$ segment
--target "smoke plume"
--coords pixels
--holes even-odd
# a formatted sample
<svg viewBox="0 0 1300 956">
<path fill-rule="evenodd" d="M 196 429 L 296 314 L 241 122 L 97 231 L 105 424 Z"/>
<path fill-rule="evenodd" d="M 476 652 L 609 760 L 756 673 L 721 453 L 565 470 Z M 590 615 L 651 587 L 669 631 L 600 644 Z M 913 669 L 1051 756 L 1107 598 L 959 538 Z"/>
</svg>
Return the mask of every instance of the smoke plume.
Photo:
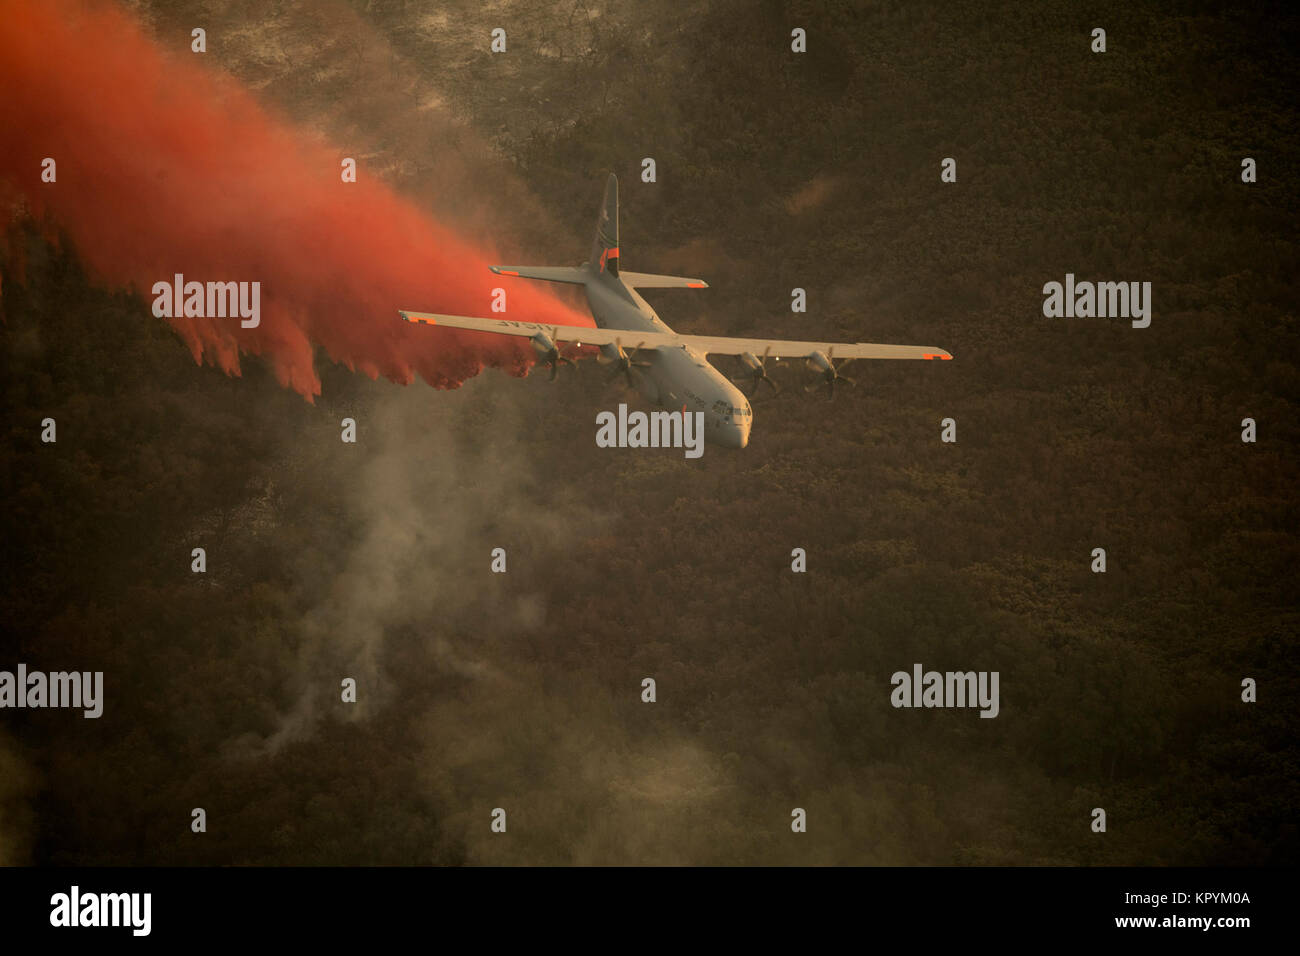
<svg viewBox="0 0 1300 956">
<path fill-rule="evenodd" d="M 39 4 L 0 4 L 7 25 L 0 33 L 0 120 L 0 177 L 34 214 L 70 237 L 87 267 L 104 282 L 134 286 L 142 295 L 181 272 L 188 281 L 260 281 L 262 297 L 261 326 L 244 329 L 236 318 L 170 318 L 195 357 L 238 375 L 241 352 L 264 356 L 282 383 L 309 398 L 320 393 L 312 347 L 319 344 L 332 359 L 371 376 L 409 384 L 417 374 L 436 387 L 454 387 L 487 365 L 522 375 L 533 356 L 524 342 L 404 324 L 396 314 L 399 307 L 489 316 L 493 289 L 501 281 L 485 269 L 492 257 L 379 182 L 359 156 L 357 183 L 341 182 L 343 152 L 268 112 L 238 81 L 205 65 L 182 41 L 166 51 L 125 12 L 103 3 L 58 0 Z M 511 318 L 590 326 L 591 320 L 542 289 L 519 282 L 506 287 Z M 42 182 L 42 162 L 54 159 L 57 181 Z"/>
</svg>

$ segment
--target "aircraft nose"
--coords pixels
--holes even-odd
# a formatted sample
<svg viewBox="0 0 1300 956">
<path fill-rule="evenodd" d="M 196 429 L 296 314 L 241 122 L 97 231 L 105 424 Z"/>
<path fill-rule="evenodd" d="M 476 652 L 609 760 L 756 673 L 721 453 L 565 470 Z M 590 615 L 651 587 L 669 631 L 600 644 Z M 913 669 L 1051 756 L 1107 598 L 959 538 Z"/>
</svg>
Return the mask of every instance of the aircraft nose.
<svg viewBox="0 0 1300 956">
<path fill-rule="evenodd" d="M 748 444 L 749 430 L 748 424 L 738 423 L 730 423 L 721 430 L 720 442 L 724 447 L 742 449 Z"/>
</svg>

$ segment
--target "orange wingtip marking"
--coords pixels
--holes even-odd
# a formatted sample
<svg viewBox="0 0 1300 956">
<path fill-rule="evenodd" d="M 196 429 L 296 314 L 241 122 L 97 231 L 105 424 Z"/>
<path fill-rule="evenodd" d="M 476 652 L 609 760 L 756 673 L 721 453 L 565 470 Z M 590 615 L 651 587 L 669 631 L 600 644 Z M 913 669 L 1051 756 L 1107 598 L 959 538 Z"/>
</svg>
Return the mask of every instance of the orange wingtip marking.
<svg viewBox="0 0 1300 956">
<path fill-rule="evenodd" d="M 952 356 L 945 354 L 924 354 L 922 359 L 933 360 L 937 359 L 942 360 L 951 360 Z"/>
<path fill-rule="evenodd" d="M 704 288 L 706 287 L 705 283 L 701 282 L 692 282 L 687 284 L 689 288 Z"/>
<path fill-rule="evenodd" d="M 510 270 L 498 270 L 498 274 L 509 276 L 519 277 L 518 271 Z"/>
</svg>

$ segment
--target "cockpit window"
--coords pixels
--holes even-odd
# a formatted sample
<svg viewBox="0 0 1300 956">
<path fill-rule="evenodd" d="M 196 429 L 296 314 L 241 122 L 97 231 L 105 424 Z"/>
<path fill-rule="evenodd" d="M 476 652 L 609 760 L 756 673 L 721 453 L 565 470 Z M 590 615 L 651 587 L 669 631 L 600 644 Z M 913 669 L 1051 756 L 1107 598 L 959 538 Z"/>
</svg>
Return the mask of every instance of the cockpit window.
<svg viewBox="0 0 1300 956">
<path fill-rule="evenodd" d="M 715 402 L 712 407 L 714 413 L 724 422 L 737 421 L 746 421 L 753 415 L 747 403 L 740 406 L 732 406 L 728 401 L 720 399 Z"/>
</svg>

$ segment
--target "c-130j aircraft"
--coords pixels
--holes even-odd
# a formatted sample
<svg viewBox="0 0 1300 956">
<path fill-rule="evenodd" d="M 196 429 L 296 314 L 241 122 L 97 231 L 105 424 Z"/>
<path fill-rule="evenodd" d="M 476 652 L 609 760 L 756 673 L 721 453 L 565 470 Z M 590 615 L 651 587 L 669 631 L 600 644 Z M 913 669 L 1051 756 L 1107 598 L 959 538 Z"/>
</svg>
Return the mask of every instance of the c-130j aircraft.
<svg viewBox="0 0 1300 956">
<path fill-rule="evenodd" d="M 751 383 L 751 397 L 762 382 L 776 389 L 766 370 L 767 358 L 804 359 L 833 395 L 837 381 L 854 382 L 840 373 L 847 363 L 858 359 L 951 359 L 949 352 L 933 347 L 856 343 L 833 343 L 675 334 L 635 290 L 639 288 L 708 288 L 701 279 L 637 273 L 619 270 L 618 183 L 612 172 L 608 178 L 589 261 L 577 267 L 490 266 L 494 274 L 582 285 L 598 328 L 532 323 L 512 320 L 400 311 L 403 320 L 462 329 L 530 338 L 539 358 L 550 367 L 553 380 L 560 364 L 575 364 L 559 350 L 562 342 L 600 347 L 599 358 L 614 366 L 612 378 L 621 373 L 648 402 L 668 409 L 703 413 L 705 441 L 730 448 L 745 448 L 754 416 L 742 391 L 707 361 L 707 354 L 737 355 L 745 366 Z"/>
</svg>

